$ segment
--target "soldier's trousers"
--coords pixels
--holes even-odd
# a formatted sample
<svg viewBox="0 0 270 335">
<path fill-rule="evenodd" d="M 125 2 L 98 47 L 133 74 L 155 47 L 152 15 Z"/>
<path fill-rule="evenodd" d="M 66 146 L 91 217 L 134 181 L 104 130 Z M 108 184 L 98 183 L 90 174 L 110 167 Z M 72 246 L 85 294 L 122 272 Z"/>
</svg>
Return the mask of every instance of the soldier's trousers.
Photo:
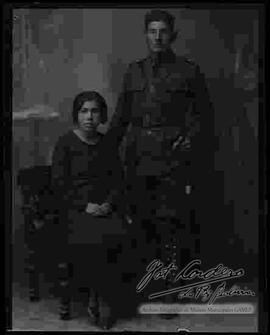
<svg viewBox="0 0 270 335">
<path fill-rule="evenodd" d="M 129 215 L 132 221 L 128 228 L 128 235 L 125 242 L 125 257 L 126 261 L 124 266 L 123 281 L 125 284 L 129 283 L 129 292 L 133 293 L 134 298 L 137 303 L 142 302 L 149 302 L 149 295 L 156 292 L 166 290 L 172 287 L 172 283 L 174 271 L 165 279 L 151 280 L 143 290 L 135 291 L 138 285 L 147 272 L 147 268 L 155 259 L 160 260 L 165 267 L 173 263 L 177 268 L 177 272 L 195 258 L 199 256 L 200 246 L 199 230 L 194 230 L 194 225 L 185 194 L 184 185 L 177 182 L 171 178 L 159 178 L 151 176 L 135 178 L 133 184 L 128 191 L 127 197 L 129 204 Z M 167 301 L 164 297 L 156 301 Z"/>
</svg>

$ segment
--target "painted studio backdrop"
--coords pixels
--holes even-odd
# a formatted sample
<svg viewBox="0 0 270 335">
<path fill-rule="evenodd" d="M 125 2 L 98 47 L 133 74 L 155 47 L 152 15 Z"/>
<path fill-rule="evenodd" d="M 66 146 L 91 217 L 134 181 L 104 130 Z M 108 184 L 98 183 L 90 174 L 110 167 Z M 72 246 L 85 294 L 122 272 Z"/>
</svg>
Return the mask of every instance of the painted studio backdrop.
<svg viewBox="0 0 270 335">
<path fill-rule="evenodd" d="M 13 44 L 13 184 L 14 193 L 13 226 L 15 247 L 14 252 L 14 280 L 20 281 L 20 275 L 23 271 L 20 259 L 22 255 L 24 228 L 20 209 L 21 203 L 21 196 L 16 180 L 19 169 L 36 165 L 50 164 L 52 150 L 58 137 L 72 126 L 71 109 L 73 99 L 78 92 L 85 90 L 97 90 L 105 97 L 109 107 L 109 119 L 113 114 L 125 70 L 129 62 L 145 57 L 147 53 L 143 31 L 144 14 L 149 9 L 81 9 L 14 9 Z M 179 33 L 178 38 L 173 46 L 176 54 L 185 56 L 194 60 L 205 74 L 215 112 L 215 132 L 219 139 L 219 147 L 215 156 L 215 168 L 223 177 L 222 193 L 224 198 L 224 204 L 232 207 L 231 221 L 227 224 L 233 227 L 234 234 L 228 242 L 236 253 L 243 254 L 246 264 L 239 264 L 253 270 L 253 281 L 257 276 L 258 228 L 258 88 L 259 36 L 258 29 L 259 19 L 257 10 L 245 9 L 173 9 L 169 10 L 176 18 L 175 26 Z M 106 133 L 106 125 L 102 130 Z"/>
</svg>

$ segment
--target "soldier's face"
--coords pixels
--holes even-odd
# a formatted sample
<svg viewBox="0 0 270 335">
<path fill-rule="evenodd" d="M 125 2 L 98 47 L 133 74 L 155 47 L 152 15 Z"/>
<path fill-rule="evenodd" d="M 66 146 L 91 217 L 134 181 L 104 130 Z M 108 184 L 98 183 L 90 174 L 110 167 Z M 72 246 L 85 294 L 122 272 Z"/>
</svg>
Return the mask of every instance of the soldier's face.
<svg viewBox="0 0 270 335">
<path fill-rule="evenodd" d="M 153 21 L 148 24 L 148 27 L 146 33 L 146 39 L 149 50 L 153 52 L 159 52 L 166 51 L 170 46 L 172 38 L 172 33 L 167 23 L 162 21 Z"/>
</svg>

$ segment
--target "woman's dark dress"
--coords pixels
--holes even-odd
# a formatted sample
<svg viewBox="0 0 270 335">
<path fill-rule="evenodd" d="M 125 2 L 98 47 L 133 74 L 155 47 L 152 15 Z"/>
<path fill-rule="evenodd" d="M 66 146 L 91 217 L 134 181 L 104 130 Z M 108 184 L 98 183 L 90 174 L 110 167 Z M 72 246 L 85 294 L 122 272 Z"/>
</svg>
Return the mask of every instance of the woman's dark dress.
<svg viewBox="0 0 270 335">
<path fill-rule="evenodd" d="M 73 264 L 73 278 L 75 283 L 79 280 L 79 286 L 95 288 L 100 295 L 109 302 L 114 302 L 116 297 L 116 287 L 119 287 L 119 279 L 117 263 L 118 256 L 121 252 L 121 239 L 125 231 L 122 224 L 120 203 L 119 201 L 121 189 L 121 166 L 116 155 L 112 155 L 110 149 L 103 139 L 104 135 L 100 134 L 100 141 L 95 145 L 89 145 L 81 140 L 73 131 L 69 131 L 59 139 L 54 150 L 52 168 L 53 186 L 55 193 L 60 220 L 60 226 L 62 238 L 60 251 L 62 259 Z M 101 204 L 109 201 L 113 206 L 113 214 L 106 217 L 95 217 L 85 212 L 86 207 L 89 202 Z"/>
</svg>

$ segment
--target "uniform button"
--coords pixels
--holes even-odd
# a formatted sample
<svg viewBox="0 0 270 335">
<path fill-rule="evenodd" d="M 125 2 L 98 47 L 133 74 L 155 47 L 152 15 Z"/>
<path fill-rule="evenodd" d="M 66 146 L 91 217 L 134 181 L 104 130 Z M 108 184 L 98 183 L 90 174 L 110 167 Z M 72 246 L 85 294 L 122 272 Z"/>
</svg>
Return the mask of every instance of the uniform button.
<svg viewBox="0 0 270 335">
<path fill-rule="evenodd" d="M 191 194 L 191 185 L 186 185 L 185 188 L 185 192 L 187 195 Z"/>
<path fill-rule="evenodd" d="M 244 160 L 238 160 L 238 166 L 244 166 L 245 164 Z"/>
</svg>

